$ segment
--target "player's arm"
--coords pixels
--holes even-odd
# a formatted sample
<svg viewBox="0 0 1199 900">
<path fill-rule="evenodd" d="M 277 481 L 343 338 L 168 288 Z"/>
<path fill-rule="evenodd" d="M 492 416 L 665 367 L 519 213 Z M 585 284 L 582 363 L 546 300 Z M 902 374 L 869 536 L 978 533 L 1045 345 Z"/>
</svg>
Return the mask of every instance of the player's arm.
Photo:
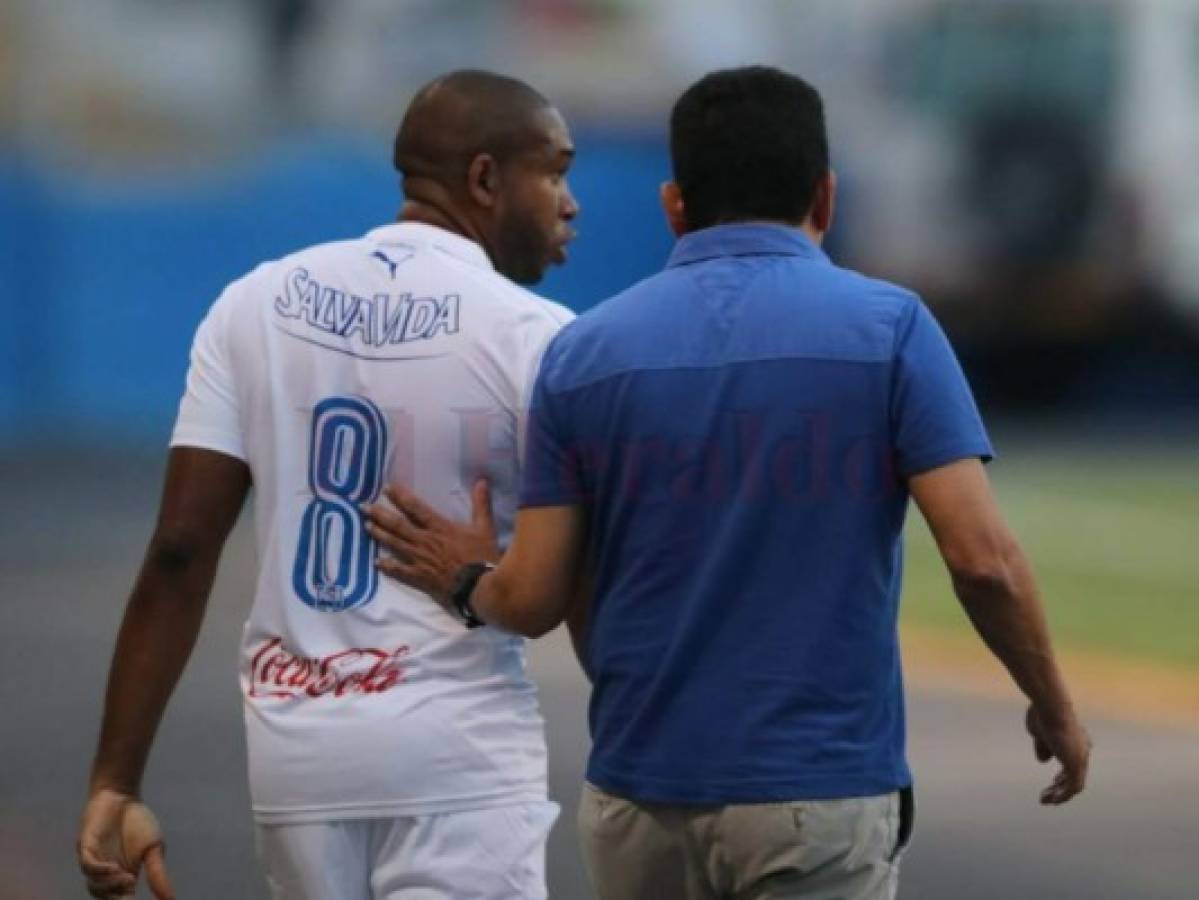
<svg viewBox="0 0 1199 900">
<path fill-rule="evenodd" d="M 192 650 L 200 628 L 221 551 L 243 505 L 250 486 L 250 472 L 244 461 L 206 449 L 174 448 L 170 454 L 157 523 L 124 614 L 110 670 L 99 743 L 93 766 L 79 842 L 80 861 L 94 896 L 118 895 L 122 884 L 128 884 L 149 847 L 122 846 L 122 816 L 125 829 L 143 834 L 134 841 L 157 843 L 157 827 L 137 801 L 147 757 L 165 707 Z M 152 888 L 155 873 L 148 861 Z"/>
<path fill-rule="evenodd" d="M 1079 722 L 1051 646 L 1046 618 L 1030 563 L 1001 515 L 981 461 L 966 458 L 911 477 L 908 486 L 931 531 L 950 574 L 956 594 L 981 638 L 1008 670 L 1031 704 L 1028 722 L 1040 760 L 1057 757 L 1063 768 L 1042 796 L 1042 803 L 1063 803 L 1085 786 L 1090 747 L 1089 737 Z"/>
<path fill-rule="evenodd" d="M 91 779 L 92 790 L 108 788 L 132 794 L 138 793 L 148 752 L 163 711 L 193 647 L 200 628 L 220 553 L 243 505 L 250 486 L 250 471 L 243 461 L 214 451 L 177 447 L 170 452 L 158 519 L 121 625 L 111 666 L 99 743 Z"/>
<path fill-rule="evenodd" d="M 479 579 L 471 598 L 475 613 L 486 623 L 528 637 L 540 637 L 564 621 L 575 599 L 583 568 L 585 537 L 585 518 L 582 506 L 547 506 L 526 508 L 518 511 L 512 543 L 501 559 L 497 548 L 486 482 L 479 482 L 472 493 L 472 523 L 459 523 L 446 519 L 409 491 L 396 487 L 386 489 L 395 509 L 377 503 L 363 507 L 371 535 L 392 554 L 376 561 L 380 571 L 425 592 L 447 607 L 450 593 L 461 568 L 469 563 L 499 559 L 496 569 Z"/>
</svg>

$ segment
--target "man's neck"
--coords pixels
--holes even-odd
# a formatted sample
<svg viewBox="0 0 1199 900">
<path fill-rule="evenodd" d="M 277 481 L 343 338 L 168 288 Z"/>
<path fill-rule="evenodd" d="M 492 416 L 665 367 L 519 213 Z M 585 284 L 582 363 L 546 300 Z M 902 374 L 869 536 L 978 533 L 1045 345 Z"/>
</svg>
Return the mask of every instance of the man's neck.
<svg viewBox="0 0 1199 900">
<path fill-rule="evenodd" d="M 432 226 L 467 238 L 478 242 L 477 237 L 471 233 L 464 223 L 457 220 L 454 216 L 435 206 L 416 200 L 405 200 L 397 217 L 398 221 L 405 222 L 416 222 Z"/>
</svg>

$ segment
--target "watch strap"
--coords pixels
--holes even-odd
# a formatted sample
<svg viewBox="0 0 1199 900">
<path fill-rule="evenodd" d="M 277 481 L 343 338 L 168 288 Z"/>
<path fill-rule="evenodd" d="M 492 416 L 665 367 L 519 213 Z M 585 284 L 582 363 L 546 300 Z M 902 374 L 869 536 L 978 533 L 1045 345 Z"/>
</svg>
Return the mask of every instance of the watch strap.
<svg viewBox="0 0 1199 900">
<path fill-rule="evenodd" d="M 471 603 L 471 596 L 483 575 L 495 569 L 495 564 L 488 562 L 474 562 L 463 566 L 456 574 L 449 596 L 450 604 L 453 610 L 468 628 L 476 628 L 486 624 L 476 613 Z"/>
</svg>

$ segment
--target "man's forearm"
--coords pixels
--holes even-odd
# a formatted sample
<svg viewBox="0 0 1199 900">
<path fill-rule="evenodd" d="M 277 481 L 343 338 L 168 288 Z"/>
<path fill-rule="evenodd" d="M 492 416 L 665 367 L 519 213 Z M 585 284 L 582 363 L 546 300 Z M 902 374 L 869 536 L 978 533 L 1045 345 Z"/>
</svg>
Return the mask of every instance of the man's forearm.
<svg viewBox="0 0 1199 900">
<path fill-rule="evenodd" d="M 562 611 L 542 599 L 542 592 L 534 589 L 520 573 L 508 571 L 501 559 L 500 567 L 481 578 L 472 597 L 472 606 L 483 621 L 502 630 L 534 639 L 543 636 L 562 622 Z"/>
<path fill-rule="evenodd" d="M 1047 622 L 1030 566 L 1021 548 L 1013 541 L 1004 549 L 1002 570 L 985 574 L 952 573 L 955 592 L 976 629 L 988 647 L 1005 666 L 1018 686 L 1042 716 L 1056 718 L 1073 714 L 1070 698 L 1052 649 Z"/>
<path fill-rule="evenodd" d="M 163 712 L 197 639 L 215 572 L 216 558 L 188 559 L 180 557 L 158 542 L 153 542 L 127 607 L 115 648 L 110 671 L 99 743 L 91 777 L 91 791 L 106 788 L 137 795 L 148 754 Z"/>
</svg>

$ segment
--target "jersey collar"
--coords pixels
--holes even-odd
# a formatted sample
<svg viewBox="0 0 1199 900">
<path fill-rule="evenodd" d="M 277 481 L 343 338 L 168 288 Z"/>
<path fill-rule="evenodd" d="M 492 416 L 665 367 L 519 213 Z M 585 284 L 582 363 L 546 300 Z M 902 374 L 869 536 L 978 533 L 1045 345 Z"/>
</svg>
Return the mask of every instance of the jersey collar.
<svg viewBox="0 0 1199 900">
<path fill-rule="evenodd" d="M 827 261 L 827 255 L 800 229 L 780 225 L 759 223 L 732 223 L 710 227 L 683 235 L 677 242 L 667 262 L 667 267 L 675 267 L 720 257 L 776 255 L 794 256 Z"/>
<path fill-rule="evenodd" d="M 463 236 L 426 223 L 409 221 L 402 221 L 388 224 L 372 230 L 368 236 L 381 243 L 393 243 L 426 246 L 445 253 L 470 265 L 494 272 L 494 266 L 484 250 L 479 244 Z"/>
</svg>

